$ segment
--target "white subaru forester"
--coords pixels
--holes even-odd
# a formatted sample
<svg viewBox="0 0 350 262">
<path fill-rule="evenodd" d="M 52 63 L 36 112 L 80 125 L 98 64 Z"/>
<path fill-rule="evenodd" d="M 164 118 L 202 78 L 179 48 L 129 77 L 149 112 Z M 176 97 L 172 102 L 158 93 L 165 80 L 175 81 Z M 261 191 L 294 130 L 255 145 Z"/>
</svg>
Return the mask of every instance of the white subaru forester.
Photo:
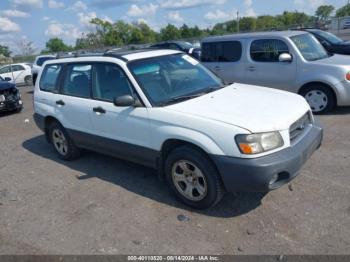
<svg viewBox="0 0 350 262">
<path fill-rule="evenodd" d="M 114 156 L 152 167 L 158 170 L 160 178 L 165 177 L 175 194 L 185 203 L 193 208 L 204 209 L 214 206 L 226 192 L 249 191 L 268 191 L 284 185 L 296 176 L 305 162 L 322 143 L 322 130 L 315 122 L 308 103 L 301 96 L 286 92 L 242 84 L 234 84 L 226 86 L 211 72 L 196 60 L 181 52 L 168 50 L 140 50 L 125 52 L 108 52 L 100 55 L 80 56 L 47 61 L 36 82 L 34 96 L 35 120 L 61 158 L 68 160 L 78 157 L 80 149 L 87 149 Z"/>
</svg>

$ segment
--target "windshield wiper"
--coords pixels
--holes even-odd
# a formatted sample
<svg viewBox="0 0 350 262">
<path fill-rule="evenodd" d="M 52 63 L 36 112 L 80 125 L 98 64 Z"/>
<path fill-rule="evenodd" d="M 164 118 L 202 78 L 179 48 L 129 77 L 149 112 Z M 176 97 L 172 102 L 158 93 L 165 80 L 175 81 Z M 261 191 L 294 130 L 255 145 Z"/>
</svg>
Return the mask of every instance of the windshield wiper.
<svg viewBox="0 0 350 262">
<path fill-rule="evenodd" d="M 187 95 L 175 97 L 167 100 L 159 104 L 162 106 L 171 104 L 184 101 L 198 97 L 204 94 L 202 93 L 198 93 L 200 94 Z"/>
<path fill-rule="evenodd" d="M 172 98 L 160 103 L 159 105 L 162 106 L 171 104 L 184 101 L 202 96 L 209 93 L 216 91 L 225 87 L 225 85 L 222 85 L 218 86 L 217 85 L 209 87 L 201 92 L 193 94 L 180 96 Z"/>
<path fill-rule="evenodd" d="M 217 85 L 211 86 L 206 89 L 202 92 L 200 93 L 205 94 L 210 93 L 218 90 L 223 88 L 227 86 L 228 85 L 221 84 L 223 85 Z"/>
</svg>

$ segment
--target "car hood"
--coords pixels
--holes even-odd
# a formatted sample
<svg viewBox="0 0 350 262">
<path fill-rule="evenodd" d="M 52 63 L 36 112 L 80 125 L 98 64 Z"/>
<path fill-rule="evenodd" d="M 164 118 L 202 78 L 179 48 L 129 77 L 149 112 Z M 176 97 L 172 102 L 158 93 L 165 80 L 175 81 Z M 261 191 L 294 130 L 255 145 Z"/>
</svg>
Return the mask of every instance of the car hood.
<svg viewBox="0 0 350 262">
<path fill-rule="evenodd" d="M 313 61 L 314 63 L 318 64 L 337 65 L 344 66 L 348 66 L 350 65 L 349 60 L 349 56 L 345 55 L 337 54 L 335 54 L 327 58 L 319 60 Z"/>
<path fill-rule="evenodd" d="M 0 81 L 0 91 L 2 90 L 11 89 L 9 88 L 14 88 L 15 86 L 14 84 L 6 81 Z"/>
<path fill-rule="evenodd" d="M 343 41 L 345 42 L 341 42 L 337 44 L 334 45 L 336 46 L 349 46 L 350 48 L 350 41 Z"/>
<path fill-rule="evenodd" d="M 166 107 L 166 109 L 213 120 L 240 127 L 254 133 L 282 130 L 289 129 L 290 125 L 304 115 L 310 108 L 304 98 L 298 95 L 283 91 L 261 87 L 242 84 L 234 84 L 227 87 L 200 97 Z"/>
</svg>

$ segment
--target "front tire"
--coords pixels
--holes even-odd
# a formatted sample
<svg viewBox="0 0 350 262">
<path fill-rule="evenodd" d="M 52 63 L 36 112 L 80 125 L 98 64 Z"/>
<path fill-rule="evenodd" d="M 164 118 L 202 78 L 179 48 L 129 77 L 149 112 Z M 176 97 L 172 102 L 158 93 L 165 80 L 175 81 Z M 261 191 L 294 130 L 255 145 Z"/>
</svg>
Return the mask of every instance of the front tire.
<svg viewBox="0 0 350 262">
<path fill-rule="evenodd" d="M 61 159 L 69 161 L 75 159 L 80 156 L 80 152 L 79 150 L 71 139 L 63 126 L 57 122 L 55 122 L 51 124 L 49 128 L 49 132 L 50 140 L 56 152 Z"/>
<path fill-rule="evenodd" d="M 220 178 L 217 169 L 206 154 L 190 146 L 183 146 L 173 150 L 166 159 L 165 164 L 165 173 L 168 184 L 180 200 L 187 205 L 195 209 L 207 209 L 216 205 L 222 198 L 224 194 L 224 189 Z"/>
<path fill-rule="evenodd" d="M 332 91 L 329 87 L 321 85 L 312 85 L 302 90 L 301 95 L 306 99 L 309 104 L 311 108 L 313 113 L 318 114 L 324 114 L 329 112 L 335 107 L 336 99 L 333 92 Z"/>
</svg>

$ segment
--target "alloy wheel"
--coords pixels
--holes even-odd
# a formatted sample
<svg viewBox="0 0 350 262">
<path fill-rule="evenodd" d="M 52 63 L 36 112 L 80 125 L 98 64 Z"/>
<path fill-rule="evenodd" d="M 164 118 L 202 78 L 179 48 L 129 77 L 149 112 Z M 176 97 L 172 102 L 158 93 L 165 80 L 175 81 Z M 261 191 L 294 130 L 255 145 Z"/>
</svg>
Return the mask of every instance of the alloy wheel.
<svg viewBox="0 0 350 262">
<path fill-rule="evenodd" d="M 185 160 L 181 160 L 174 163 L 172 169 L 172 180 L 178 192 L 183 196 L 188 199 L 192 201 L 199 201 L 205 198 L 207 194 L 208 190 L 207 182 L 205 177 L 200 169 L 193 163 L 189 161 Z"/>
</svg>

